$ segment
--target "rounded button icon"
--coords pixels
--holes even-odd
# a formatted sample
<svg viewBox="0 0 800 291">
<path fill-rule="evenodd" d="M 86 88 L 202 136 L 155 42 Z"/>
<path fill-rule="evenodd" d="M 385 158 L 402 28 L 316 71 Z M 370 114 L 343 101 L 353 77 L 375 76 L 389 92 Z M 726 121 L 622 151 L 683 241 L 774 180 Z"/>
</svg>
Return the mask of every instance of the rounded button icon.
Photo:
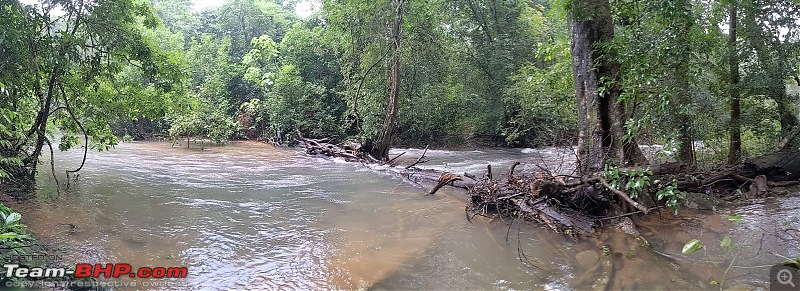
<svg viewBox="0 0 800 291">
<path fill-rule="evenodd" d="M 792 282 L 793 278 L 793 276 L 791 272 L 787 269 L 782 269 L 777 272 L 776 278 L 778 282 L 779 283 L 783 285 L 789 285 L 794 288 L 795 286 L 794 282 Z"/>
</svg>

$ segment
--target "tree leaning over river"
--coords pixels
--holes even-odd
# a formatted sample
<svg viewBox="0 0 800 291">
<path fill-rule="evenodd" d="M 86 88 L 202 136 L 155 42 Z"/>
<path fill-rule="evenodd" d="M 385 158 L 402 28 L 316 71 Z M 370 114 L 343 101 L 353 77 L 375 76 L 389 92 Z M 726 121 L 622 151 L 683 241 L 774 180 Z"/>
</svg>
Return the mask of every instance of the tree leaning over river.
<svg viewBox="0 0 800 291">
<path fill-rule="evenodd" d="M 22 193 L 32 190 L 39 160 L 45 146 L 52 148 L 54 130 L 60 131 L 59 150 L 65 150 L 79 145 L 78 134 L 85 150 L 92 148 L 103 150 L 115 144 L 116 138 L 109 124 L 123 115 L 147 117 L 162 115 L 171 101 L 170 92 L 177 87 L 181 69 L 171 54 L 160 48 L 157 42 L 159 20 L 148 2 L 135 0 L 81 1 L 61 1 L 32 6 L 14 0 L 0 4 L 4 28 L 3 41 L 3 64 L 0 71 L 1 104 L 4 118 L 1 132 L 3 160 L 2 177 L 16 185 L 14 193 Z"/>
</svg>

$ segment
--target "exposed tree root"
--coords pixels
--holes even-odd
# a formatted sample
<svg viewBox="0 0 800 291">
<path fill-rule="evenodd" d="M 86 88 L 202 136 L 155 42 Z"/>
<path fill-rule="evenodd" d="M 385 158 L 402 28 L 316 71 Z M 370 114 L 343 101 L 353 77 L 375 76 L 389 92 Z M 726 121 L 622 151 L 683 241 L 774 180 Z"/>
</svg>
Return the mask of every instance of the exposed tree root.
<svg viewBox="0 0 800 291">
<path fill-rule="evenodd" d="M 454 175 L 450 173 L 444 173 L 446 174 L 442 174 L 438 180 L 436 186 L 427 194 L 431 195 L 435 194 L 439 189 L 455 181 L 460 181 L 464 179 L 458 175 Z"/>
</svg>

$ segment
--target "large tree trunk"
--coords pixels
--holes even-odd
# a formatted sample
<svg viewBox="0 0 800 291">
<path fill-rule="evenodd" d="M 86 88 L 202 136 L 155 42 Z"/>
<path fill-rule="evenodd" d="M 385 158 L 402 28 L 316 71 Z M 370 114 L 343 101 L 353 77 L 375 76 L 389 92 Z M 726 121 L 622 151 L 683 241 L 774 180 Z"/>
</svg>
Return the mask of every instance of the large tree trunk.
<svg viewBox="0 0 800 291">
<path fill-rule="evenodd" d="M 598 77 L 596 72 L 593 68 L 592 44 L 597 38 L 592 20 L 581 20 L 574 16 L 570 24 L 570 45 L 576 95 L 576 101 L 578 109 L 578 122 L 579 132 L 577 145 L 578 155 L 578 160 L 581 172 L 590 172 L 601 167 L 602 161 L 593 154 L 596 142 L 593 141 L 594 133 L 599 131 L 602 141 L 602 129 L 595 120 L 596 112 L 594 107 L 597 102 Z M 579 1 L 580 5 L 587 1 Z M 579 10 L 576 5 L 575 10 Z"/>
<path fill-rule="evenodd" d="M 740 106 L 739 77 L 739 64 L 737 48 L 737 7 L 732 3 L 729 12 L 729 34 L 728 38 L 729 58 L 730 81 L 729 85 L 730 99 L 730 122 L 729 129 L 730 139 L 728 160 L 728 164 L 738 164 L 741 160 L 741 128 L 740 119 L 741 111 Z"/>
<path fill-rule="evenodd" d="M 570 40 L 578 116 L 579 133 L 578 138 L 578 153 L 580 172 L 585 173 L 598 172 L 606 162 L 621 164 L 644 161 L 644 157 L 639 150 L 635 140 L 627 145 L 623 143 L 623 124 L 627 117 L 624 103 L 617 102 L 621 92 L 620 83 L 620 67 L 608 50 L 598 49 L 596 45 L 612 40 L 614 36 L 614 28 L 608 0 L 580 0 L 575 3 L 570 16 Z M 599 90 L 600 86 L 605 88 L 601 96 Z M 602 79 L 605 83 L 601 84 Z"/>
<path fill-rule="evenodd" d="M 686 15 L 680 18 L 680 23 L 677 24 L 676 31 L 676 39 L 680 46 L 679 61 L 674 63 L 674 74 L 676 89 L 675 99 L 677 106 L 673 106 L 676 111 L 674 115 L 674 122 L 678 125 L 679 139 L 680 144 L 677 157 L 679 161 L 688 164 L 694 164 L 695 160 L 694 152 L 693 124 L 690 114 L 691 95 L 690 94 L 690 59 L 691 53 L 689 47 L 689 33 L 694 20 L 691 16 Z M 681 9 L 684 11 L 692 11 L 691 3 L 688 1 L 679 1 L 677 9 Z"/>
<path fill-rule="evenodd" d="M 381 160 L 387 160 L 389 151 L 391 147 L 394 138 L 397 109 L 397 101 L 400 89 L 400 59 L 401 39 L 403 15 L 403 5 L 405 0 L 397 0 L 393 1 L 396 6 L 394 22 L 391 27 L 391 44 L 393 51 L 391 62 L 388 103 L 382 131 L 381 135 L 377 143 L 371 152 L 374 157 Z"/>
</svg>

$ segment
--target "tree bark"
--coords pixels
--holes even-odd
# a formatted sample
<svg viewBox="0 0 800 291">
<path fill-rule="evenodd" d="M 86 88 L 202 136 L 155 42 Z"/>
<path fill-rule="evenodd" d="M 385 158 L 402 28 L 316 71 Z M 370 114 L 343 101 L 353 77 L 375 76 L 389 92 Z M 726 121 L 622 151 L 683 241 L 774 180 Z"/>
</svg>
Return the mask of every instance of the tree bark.
<svg viewBox="0 0 800 291">
<path fill-rule="evenodd" d="M 691 17 L 680 18 L 682 22 L 677 25 L 677 39 L 681 47 L 680 60 L 675 63 L 674 70 L 677 91 L 675 100 L 677 104 L 675 115 L 675 122 L 678 126 L 680 144 L 677 157 L 679 161 L 688 164 L 694 164 L 695 160 L 693 130 L 693 125 L 689 107 L 692 102 L 690 92 L 690 64 L 689 33 L 694 21 Z M 690 1 L 681 1 L 679 9 L 692 10 Z"/>
<path fill-rule="evenodd" d="M 585 173 L 600 169 L 603 160 L 591 153 L 598 153 L 596 148 L 598 139 L 602 142 L 602 129 L 596 120 L 597 111 L 594 107 L 598 102 L 598 84 L 599 78 L 594 68 L 594 58 L 592 48 L 593 43 L 598 41 L 598 26 L 589 15 L 583 15 L 597 7 L 587 7 L 597 4 L 587 0 L 577 2 L 571 15 L 570 30 L 570 44 L 578 113 L 579 134 L 578 139 L 578 159 L 581 172 Z M 596 137 L 599 132 L 600 137 Z"/>
<path fill-rule="evenodd" d="M 403 15 L 403 5 L 406 0 L 395 0 L 395 18 L 391 28 L 391 46 L 393 49 L 393 53 L 391 61 L 390 76 L 390 80 L 388 102 L 382 132 L 378 141 L 372 151 L 372 155 L 376 158 L 384 161 L 388 159 L 388 154 L 394 138 L 397 109 L 397 100 L 399 96 L 400 86 L 400 59 L 401 39 Z"/>
<path fill-rule="evenodd" d="M 634 140 L 627 144 L 623 143 L 623 124 L 627 118 L 624 102 L 617 102 L 621 93 L 620 80 L 620 66 L 610 54 L 614 52 L 597 48 L 598 45 L 612 40 L 614 36 L 614 28 L 608 0 L 582 0 L 576 1 L 570 14 L 570 44 L 578 113 L 579 130 L 577 147 L 579 164 L 579 170 L 583 173 L 590 173 L 600 171 L 606 162 L 611 162 L 619 164 L 638 163 L 646 161 Z"/>
<path fill-rule="evenodd" d="M 729 129 L 730 139 L 728 160 L 728 164 L 738 164 L 741 160 L 741 132 L 740 117 L 741 113 L 740 102 L 739 81 L 739 64 L 737 48 L 737 8 L 735 4 L 730 4 L 732 5 L 729 9 L 729 33 L 728 37 L 729 59 L 730 81 L 729 87 L 730 95 L 730 122 Z"/>
</svg>

